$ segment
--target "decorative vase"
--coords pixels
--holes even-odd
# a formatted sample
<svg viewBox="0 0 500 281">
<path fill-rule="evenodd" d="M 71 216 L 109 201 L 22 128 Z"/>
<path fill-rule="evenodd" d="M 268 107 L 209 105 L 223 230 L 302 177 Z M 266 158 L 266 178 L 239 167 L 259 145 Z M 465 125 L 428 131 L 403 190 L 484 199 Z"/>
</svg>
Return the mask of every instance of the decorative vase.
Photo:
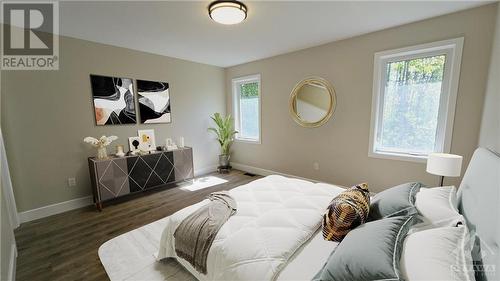
<svg viewBox="0 0 500 281">
<path fill-rule="evenodd" d="M 229 166 L 230 155 L 228 154 L 222 154 L 220 155 L 219 156 L 219 166 L 222 167 L 229 167 L 230 165 Z"/>
<path fill-rule="evenodd" d="M 104 146 L 98 146 L 97 149 L 97 157 L 95 158 L 100 159 L 106 159 L 108 158 L 107 153 L 106 147 Z"/>
<path fill-rule="evenodd" d="M 124 157 L 125 155 L 124 150 L 124 146 L 122 145 L 117 145 L 116 147 L 116 151 L 115 155 L 118 157 Z"/>
</svg>

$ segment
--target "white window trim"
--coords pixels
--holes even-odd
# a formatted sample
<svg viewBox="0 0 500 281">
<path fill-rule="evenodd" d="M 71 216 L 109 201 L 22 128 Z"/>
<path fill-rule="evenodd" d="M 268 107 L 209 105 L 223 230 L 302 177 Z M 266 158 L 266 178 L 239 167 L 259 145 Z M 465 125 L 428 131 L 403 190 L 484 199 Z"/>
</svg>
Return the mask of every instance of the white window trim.
<svg viewBox="0 0 500 281">
<path fill-rule="evenodd" d="M 261 144 L 262 134 L 262 129 L 261 114 L 262 110 L 261 109 L 262 105 L 261 76 L 260 74 L 254 74 L 241 77 L 233 78 L 232 81 L 232 110 L 235 130 L 239 131 L 240 119 L 240 98 L 238 90 L 237 85 L 245 82 L 258 81 L 259 102 L 258 109 L 258 133 L 259 131 L 258 139 L 252 139 L 239 137 L 239 134 L 236 134 L 235 139 L 236 142 L 256 144 Z"/>
<path fill-rule="evenodd" d="M 379 52 L 375 53 L 374 58 L 374 71 L 371 121 L 368 156 L 375 158 L 389 159 L 416 162 L 426 162 L 428 155 L 414 155 L 407 153 L 384 152 L 375 150 L 377 135 L 382 116 L 381 112 L 383 105 L 383 93 L 385 86 L 385 71 L 387 62 L 396 61 L 424 56 L 443 54 L 447 55 L 444 72 L 442 86 L 442 92 L 439 109 L 438 118 L 438 124 L 436 138 L 436 144 L 440 146 L 435 148 L 435 151 L 449 153 L 451 148 L 453 126 L 460 73 L 464 37 L 452 39 L 398 49 Z"/>
</svg>

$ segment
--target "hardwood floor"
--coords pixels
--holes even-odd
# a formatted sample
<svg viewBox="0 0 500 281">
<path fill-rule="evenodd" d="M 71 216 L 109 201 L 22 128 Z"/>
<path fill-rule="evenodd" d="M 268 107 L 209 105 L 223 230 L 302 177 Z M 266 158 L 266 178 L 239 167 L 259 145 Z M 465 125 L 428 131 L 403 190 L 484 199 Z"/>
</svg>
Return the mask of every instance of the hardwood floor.
<svg viewBox="0 0 500 281">
<path fill-rule="evenodd" d="M 102 212 L 97 211 L 94 205 L 22 224 L 15 232 L 18 250 L 16 278 L 22 280 L 108 280 L 106 273 L 100 262 L 97 252 L 101 244 L 119 235 L 152 222 L 170 215 L 178 210 L 202 200 L 211 192 L 231 189 L 259 178 L 261 176 L 247 176 L 243 172 L 234 170 L 230 173 L 222 175 L 214 173 L 206 176 L 213 176 L 227 180 L 227 182 L 195 191 L 186 191 L 180 188 L 186 184 L 179 185 L 174 188 L 150 192 L 126 201 L 111 205 L 106 205 Z"/>
</svg>

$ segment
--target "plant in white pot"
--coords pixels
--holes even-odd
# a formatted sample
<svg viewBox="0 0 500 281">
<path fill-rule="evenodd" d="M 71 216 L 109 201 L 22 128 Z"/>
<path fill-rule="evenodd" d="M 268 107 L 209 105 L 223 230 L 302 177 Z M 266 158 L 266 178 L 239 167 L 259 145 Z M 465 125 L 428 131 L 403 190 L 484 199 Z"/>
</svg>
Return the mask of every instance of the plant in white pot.
<svg viewBox="0 0 500 281">
<path fill-rule="evenodd" d="M 211 117 L 217 126 L 216 128 L 212 127 L 207 130 L 212 131 L 216 134 L 219 143 L 221 147 L 221 153 L 219 156 L 219 165 L 222 167 L 229 167 L 230 155 L 230 148 L 234 140 L 234 135 L 238 132 L 234 130 L 231 116 L 222 117 L 220 113 L 216 113 Z"/>
</svg>

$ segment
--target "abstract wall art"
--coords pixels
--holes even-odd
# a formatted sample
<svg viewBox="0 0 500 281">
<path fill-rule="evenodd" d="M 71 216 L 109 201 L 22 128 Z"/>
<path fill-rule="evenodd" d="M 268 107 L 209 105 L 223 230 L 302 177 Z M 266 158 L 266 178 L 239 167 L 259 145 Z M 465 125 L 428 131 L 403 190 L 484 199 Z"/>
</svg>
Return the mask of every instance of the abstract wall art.
<svg viewBox="0 0 500 281">
<path fill-rule="evenodd" d="M 157 123 L 171 123 L 171 111 L 169 91 L 169 83 L 143 80 L 137 80 L 138 101 L 139 107 L 140 122 L 148 124 Z"/>
<path fill-rule="evenodd" d="M 126 78 L 119 78 L 106 76 L 90 75 L 96 125 L 130 124 L 135 124 L 136 122 L 135 100 L 132 79 Z"/>
<path fill-rule="evenodd" d="M 129 137 L 129 151 L 134 151 L 139 150 L 140 140 L 141 139 L 137 136 L 135 137 Z"/>
</svg>

